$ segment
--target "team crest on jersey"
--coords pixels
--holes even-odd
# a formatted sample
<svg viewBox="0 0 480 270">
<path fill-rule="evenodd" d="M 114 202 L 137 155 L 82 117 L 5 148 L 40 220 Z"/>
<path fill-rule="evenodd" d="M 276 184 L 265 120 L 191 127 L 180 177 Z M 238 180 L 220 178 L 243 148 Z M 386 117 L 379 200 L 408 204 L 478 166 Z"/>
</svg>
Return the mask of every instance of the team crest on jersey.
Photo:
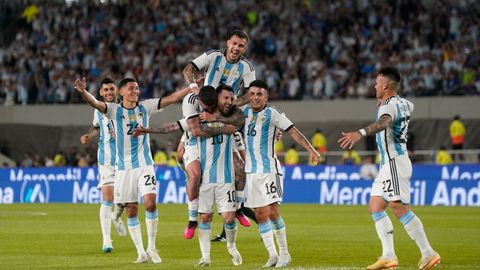
<svg viewBox="0 0 480 270">
<path fill-rule="evenodd" d="M 252 118 L 252 122 L 256 122 L 257 118 L 257 116 L 253 116 Z"/>
<path fill-rule="evenodd" d="M 132 122 L 134 122 L 136 120 L 135 115 L 130 115 L 129 117 L 129 121 Z"/>
<path fill-rule="evenodd" d="M 228 77 L 230 73 L 230 70 L 226 69 L 225 69 L 223 73 L 223 77 L 224 76 Z"/>
</svg>

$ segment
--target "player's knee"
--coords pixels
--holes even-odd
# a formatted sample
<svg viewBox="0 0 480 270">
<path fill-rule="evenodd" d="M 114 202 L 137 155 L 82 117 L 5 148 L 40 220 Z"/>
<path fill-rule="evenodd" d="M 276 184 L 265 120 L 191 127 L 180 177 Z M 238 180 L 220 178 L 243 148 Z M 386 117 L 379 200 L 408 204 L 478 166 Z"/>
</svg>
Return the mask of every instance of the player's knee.
<svg viewBox="0 0 480 270">
<path fill-rule="evenodd" d="M 145 207 L 146 211 L 150 212 L 154 212 L 156 209 L 156 203 L 154 202 L 145 202 Z"/>
<path fill-rule="evenodd" d="M 138 209 L 137 205 L 136 205 L 131 204 L 127 205 L 125 212 L 126 212 L 127 216 L 131 218 L 132 217 L 133 217 L 137 216 L 138 210 Z"/>
<path fill-rule="evenodd" d="M 232 215 L 228 215 L 227 218 L 226 216 L 224 222 L 227 224 L 232 224 L 235 220 L 235 218 L 233 214 Z"/>
</svg>

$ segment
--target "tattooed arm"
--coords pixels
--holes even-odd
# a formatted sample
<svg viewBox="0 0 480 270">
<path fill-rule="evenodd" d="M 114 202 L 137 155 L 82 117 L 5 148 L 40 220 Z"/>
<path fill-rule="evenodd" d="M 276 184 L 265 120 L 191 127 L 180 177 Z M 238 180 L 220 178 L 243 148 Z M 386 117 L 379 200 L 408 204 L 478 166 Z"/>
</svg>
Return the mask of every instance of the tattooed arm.
<svg viewBox="0 0 480 270">
<path fill-rule="evenodd" d="M 296 128 L 292 126 L 288 131 L 287 131 L 290 135 L 295 141 L 296 142 L 306 150 L 308 151 L 315 164 L 319 164 L 320 163 L 322 159 L 320 155 L 314 148 L 305 136 Z"/>
<path fill-rule="evenodd" d="M 351 132 L 346 133 L 342 132 L 342 137 L 338 141 L 341 148 L 346 149 L 352 149 L 355 144 L 364 136 L 369 135 L 373 135 L 384 130 L 392 124 L 392 117 L 387 114 L 383 114 L 376 122 L 372 123 L 365 128 L 357 131 Z"/>
<path fill-rule="evenodd" d="M 165 134 L 174 132 L 178 130 L 182 131 L 181 127 L 178 121 L 176 122 L 170 122 L 163 124 L 160 128 L 148 127 L 144 127 L 140 126 L 134 129 L 133 133 L 133 137 L 137 137 L 138 136 L 143 135 L 146 133 L 152 133 Z"/>
<path fill-rule="evenodd" d="M 200 115 L 200 119 L 201 121 L 212 122 L 219 122 L 223 123 L 227 125 L 232 125 L 239 129 L 243 126 L 245 122 L 245 118 L 241 110 L 237 107 L 236 108 L 235 106 L 234 111 L 229 117 L 218 114 L 211 114 L 207 112 L 202 112 Z"/>
</svg>

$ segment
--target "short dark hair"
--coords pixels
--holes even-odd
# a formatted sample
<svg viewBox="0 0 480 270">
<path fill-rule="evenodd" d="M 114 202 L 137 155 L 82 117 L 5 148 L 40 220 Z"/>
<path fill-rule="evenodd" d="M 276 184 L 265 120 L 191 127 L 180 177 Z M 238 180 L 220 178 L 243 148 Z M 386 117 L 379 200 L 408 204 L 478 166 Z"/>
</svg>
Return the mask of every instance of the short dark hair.
<svg viewBox="0 0 480 270">
<path fill-rule="evenodd" d="M 249 37 L 247 33 L 239 29 L 233 29 L 235 30 L 231 31 L 228 37 L 228 39 L 232 38 L 233 36 L 237 36 L 243 39 L 246 39 L 248 43 L 249 39 Z"/>
<path fill-rule="evenodd" d="M 201 102 L 207 106 L 209 107 L 216 106 L 217 102 L 217 95 L 216 90 L 214 87 L 210 86 L 204 86 L 200 88 L 198 96 Z"/>
<path fill-rule="evenodd" d="M 381 69 L 380 68 L 379 75 L 381 75 L 388 78 L 390 80 L 398 83 L 399 84 L 400 84 L 401 78 L 399 71 L 396 68 L 392 67 L 385 67 Z"/>
<path fill-rule="evenodd" d="M 131 82 L 138 82 L 135 79 L 131 78 L 125 78 L 121 80 L 118 86 L 118 89 L 120 89 L 127 84 Z"/>
<path fill-rule="evenodd" d="M 102 80 L 100 83 L 99 91 L 101 89 L 104 84 L 108 84 L 113 83 L 114 85 L 114 82 L 111 78 L 107 77 L 103 79 Z"/>
<path fill-rule="evenodd" d="M 218 96 L 223 90 L 229 91 L 233 93 L 234 93 L 233 88 L 231 86 L 225 85 L 220 85 L 216 88 L 216 92 Z"/>
<path fill-rule="evenodd" d="M 268 91 L 268 86 L 266 82 L 262 80 L 253 80 L 255 81 L 251 82 L 248 88 L 253 87 L 263 88 L 264 89 Z"/>
</svg>

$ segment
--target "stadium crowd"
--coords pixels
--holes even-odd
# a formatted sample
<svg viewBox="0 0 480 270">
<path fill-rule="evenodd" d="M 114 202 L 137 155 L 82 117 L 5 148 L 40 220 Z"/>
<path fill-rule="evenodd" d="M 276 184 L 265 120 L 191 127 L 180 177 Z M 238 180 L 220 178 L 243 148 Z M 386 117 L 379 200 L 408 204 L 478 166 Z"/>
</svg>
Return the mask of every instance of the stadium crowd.
<svg viewBox="0 0 480 270">
<path fill-rule="evenodd" d="M 223 48 L 227 32 L 233 28 L 245 29 L 251 37 L 247 58 L 253 62 L 258 77 L 266 80 L 272 90 L 271 99 L 320 99 L 373 97 L 374 71 L 386 63 L 394 64 L 403 74 L 403 95 L 410 96 L 454 95 L 480 95 L 480 44 L 479 40 L 480 2 L 467 0 L 459 1 L 422 1 L 406 0 L 374 1 L 365 0 L 321 1 L 317 0 L 293 1 L 226 1 L 151 0 L 142 4 L 132 1 L 65 1 L 22 1 L 2 1 L 2 36 L 0 40 L 0 104 L 41 104 L 81 102 L 72 85 L 73 78 L 84 76 L 91 82 L 98 82 L 102 78 L 108 76 L 118 80 L 125 77 L 135 77 L 141 85 L 143 98 L 162 96 L 185 84 L 180 71 L 188 62 L 208 48 Z M 96 92 L 96 86 L 92 85 L 90 90 Z"/>
</svg>

